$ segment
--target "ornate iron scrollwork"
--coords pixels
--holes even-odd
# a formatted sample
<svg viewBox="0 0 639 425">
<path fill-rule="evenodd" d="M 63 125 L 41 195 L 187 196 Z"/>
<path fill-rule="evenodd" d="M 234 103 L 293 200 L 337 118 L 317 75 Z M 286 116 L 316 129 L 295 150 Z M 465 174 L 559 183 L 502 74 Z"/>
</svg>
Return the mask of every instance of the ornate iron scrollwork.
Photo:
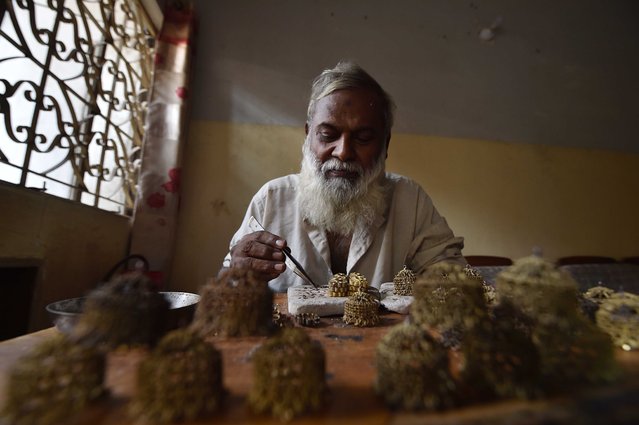
<svg viewBox="0 0 639 425">
<path fill-rule="evenodd" d="M 42 3 L 26 0 L 14 0 L 7 3 L 0 31 L 0 179 L 26 187 L 43 186 L 42 190 L 98 207 L 130 214 L 134 204 L 144 130 L 146 94 L 152 82 L 154 29 L 138 0 L 48 0 Z"/>
</svg>

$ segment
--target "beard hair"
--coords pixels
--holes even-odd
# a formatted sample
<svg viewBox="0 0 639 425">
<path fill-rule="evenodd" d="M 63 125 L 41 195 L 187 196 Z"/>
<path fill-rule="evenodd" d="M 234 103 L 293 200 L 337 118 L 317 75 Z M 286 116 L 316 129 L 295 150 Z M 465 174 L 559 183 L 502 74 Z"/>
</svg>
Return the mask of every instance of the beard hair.
<svg viewBox="0 0 639 425">
<path fill-rule="evenodd" d="M 366 172 L 358 163 L 343 162 L 336 158 L 331 158 L 322 164 L 311 151 L 308 139 L 304 143 L 297 200 L 303 219 L 323 230 L 345 236 L 352 235 L 359 220 L 366 226 L 372 225 L 376 218 L 384 214 L 386 208 L 387 182 L 385 175 L 385 164 L 386 148 L 381 152 L 373 167 Z M 354 179 L 335 177 L 326 177 L 329 170 L 340 170 L 357 173 L 358 177 Z"/>
</svg>

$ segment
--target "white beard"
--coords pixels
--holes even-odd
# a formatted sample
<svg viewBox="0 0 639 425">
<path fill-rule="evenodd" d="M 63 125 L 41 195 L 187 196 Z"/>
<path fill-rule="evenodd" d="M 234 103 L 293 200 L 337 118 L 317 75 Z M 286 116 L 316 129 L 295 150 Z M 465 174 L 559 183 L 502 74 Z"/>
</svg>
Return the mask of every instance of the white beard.
<svg viewBox="0 0 639 425">
<path fill-rule="evenodd" d="M 304 144 L 297 202 L 303 218 L 320 229 L 341 235 L 347 236 L 352 235 L 358 222 L 362 222 L 366 226 L 371 225 L 376 219 L 384 214 L 386 207 L 387 183 L 385 176 L 385 161 L 386 151 L 381 152 L 379 157 L 372 169 L 365 172 L 360 165 L 353 163 L 346 163 L 332 157 L 322 165 L 310 149 L 308 139 Z M 359 177 L 354 180 L 337 177 L 326 178 L 326 173 L 330 170 L 344 170 L 358 173 Z"/>
</svg>

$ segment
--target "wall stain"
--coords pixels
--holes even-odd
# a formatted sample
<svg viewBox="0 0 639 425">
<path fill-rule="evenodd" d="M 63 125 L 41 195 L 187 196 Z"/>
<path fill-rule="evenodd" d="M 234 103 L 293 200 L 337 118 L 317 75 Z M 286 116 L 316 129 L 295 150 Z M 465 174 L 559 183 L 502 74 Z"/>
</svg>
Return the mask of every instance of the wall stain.
<svg viewBox="0 0 639 425">
<path fill-rule="evenodd" d="M 216 199 L 212 201 L 211 200 L 210 205 L 214 215 L 217 216 L 224 215 L 222 214 L 230 215 L 230 210 L 228 206 L 224 200 L 218 199 Z"/>
</svg>

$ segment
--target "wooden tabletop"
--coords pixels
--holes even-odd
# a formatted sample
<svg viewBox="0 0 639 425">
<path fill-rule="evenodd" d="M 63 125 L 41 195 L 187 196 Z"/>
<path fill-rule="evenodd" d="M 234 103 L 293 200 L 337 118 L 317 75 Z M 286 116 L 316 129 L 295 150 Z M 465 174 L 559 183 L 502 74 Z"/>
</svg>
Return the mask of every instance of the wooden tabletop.
<svg viewBox="0 0 639 425">
<path fill-rule="evenodd" d="M 617 358 L 625 373 L 621 380 L 613 385 L 584 389 L 575 389 L 574 393 L 566 396 L 534 401 L 504 401 L 460 408 L 444 412 L 428 413 L 394 412 L 388 409 L 373 391 L 373 383 L 376 375 L 374 362 L 376 345 L 389 328 L 405 319 L 399 314 L 387 314 L 382 316 L 380 327 L 358 328 L 343 324 L 340 317 L 323 318 L 319 328 L 307 328 L 310 336 L 322 344 L 326 352 L 327 381 L 329 394 L 325 408 L 320 412 L 295 419 L 292 423 L 307 424 L 448 424 L 581 423 L 639 423 L 639 352 L 617 351 Z M 229 394 L 221 411 L 208 418 L 190 424 L 235 424 L 240 423 L 277 424 L 282 423 L 265 415 L 255 415 L 248 409 L 245 398 L 252 384 L 252 365 L 249 355 L 264 341 L 263 337 L 243 338 L 212 338 L 213 343 L 223 354 L 224 384 Z M 127 402 L 135 390 L 134 376 L 137 364 L 146 354 L 141 351 L 109 355 L 106 384 L 112 394 L 109 398 L 97 402 L 68 423 L 115 424 L 133 424 L 126 411 Z M 0 343 L 0 406 L 5 402 L 7 376 L 14 362 L 29 352 L 40 342 L 57 334 L 57 329 L 50 328 Z M 284 295 L 276 295 L 276 302 L 282 311 L 286 312 L 286 299 Z"/>
</svg>

